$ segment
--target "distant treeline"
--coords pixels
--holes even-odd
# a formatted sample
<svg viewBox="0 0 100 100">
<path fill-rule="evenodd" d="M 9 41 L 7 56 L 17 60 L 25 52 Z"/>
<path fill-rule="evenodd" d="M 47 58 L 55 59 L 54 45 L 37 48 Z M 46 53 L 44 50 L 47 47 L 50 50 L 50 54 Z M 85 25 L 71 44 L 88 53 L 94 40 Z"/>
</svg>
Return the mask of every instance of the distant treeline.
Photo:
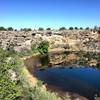
<svg viewBox="0 0 100 100">
<path fill-rule="evenodd" d="M 99 26 L 94 26 L 94 28 L 86 27 L 86 28 L 83 28 L 83 27 L 69 27 L 69 28 L 66 28 L 66 27 L 61 27 L 58 30 L 61 31 L 61 30 L 100 30 L 100 27 Z M 0 27 L 0 31 L 17 31 L 18 30 L 11 27 L 8 27 L 8 28 L 2 27 L 2 26 Z M 21 28 L 20 31 L 32 31 L 33 29 L 32 28 Z M 43 30 L 52 30 L 51 28 L 46 28 L 46 29 L 42 28 L 42 27 L 38 28 L 39 31 L 43 31 Z M 34 30 L 35 30 L 35 29 Z"/>
</svg>

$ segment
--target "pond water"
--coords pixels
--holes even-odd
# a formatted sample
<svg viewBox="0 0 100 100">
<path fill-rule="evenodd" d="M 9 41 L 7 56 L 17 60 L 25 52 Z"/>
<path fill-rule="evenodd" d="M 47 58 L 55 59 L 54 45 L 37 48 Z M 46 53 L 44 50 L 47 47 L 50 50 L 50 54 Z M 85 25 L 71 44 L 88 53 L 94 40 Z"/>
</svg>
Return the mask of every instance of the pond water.
<svg viewBox="0 0 100 100">
<path fill-rule="evenodd" d="M 62 53 L 50 53 L 46 55 L 40 55 L 30 58 L 25 61 L 25 64 L 35 77 L 47 84 L 50 85 L 55 86 L 62 90 L 66 92 L 66 91 L 79 94 L 79 95 L 87 98 L 90 100 L 94 100 L 95 93 L 96 94 L 100 96 L 100 69 L 96 69 L 100 67 L 100 53 L 84 52 L 64 52 Z M 91 66 L 92 64 L 92 68 Z"/>
<path fill-rule="evenodd" d="M 34 74 L 38 79 L 43 81 L 43 82 L 48 84 L 51 85 L 58 87 L 62 90 L 76 93 L 82 96 L 86 97 L 90 100 L 93 100 L 95 95 L 96 94 L 100 95 L 100 70 L 91 68 L 69 68 L 61 67 L 59 68 L 49 68 L 43 69 L 41 70 L 37 69 L 33 71 Z"/>
</svg>

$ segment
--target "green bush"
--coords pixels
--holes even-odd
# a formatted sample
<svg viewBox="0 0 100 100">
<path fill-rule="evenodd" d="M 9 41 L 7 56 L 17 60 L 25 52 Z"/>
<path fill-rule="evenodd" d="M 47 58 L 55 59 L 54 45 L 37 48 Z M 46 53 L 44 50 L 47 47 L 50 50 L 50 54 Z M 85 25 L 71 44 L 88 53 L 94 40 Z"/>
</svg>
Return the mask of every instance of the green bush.
<svg viewBox="0 0 100 100">
<path fill-rule="evenodd" d="M 69 27 L 69 30 L 73 30 L 73 27 Z"/>
<path fill-rule="evenodd" d="M 37 30 L 41 31 L 45 30 L 41 27 Z"/>
<path fill-rule="evenodd" d="M 41 88 L 42 84 L 40 80 L 39 83 L 36 83 L 38 84 L 34 87 L 30 89 L 30 94 L 31 100 L 35 100 L 33 99 L 38 100 L 61 100 L 60 97 L 59 99 L 55 93 L 52 93 L 48 91 L 44 90 Z"/>
<path fill-rule="evenodd" d="M 32 44 L 31 48 L 33 53 L 37 53 L 38 51 L 37 47 L 38 49 L 38 44 L 36 43 L 34 44 Z"/>
<path fill-rule="evenodd" d="M 18 53 L 19 57 L 23 57 L 32 55 L 33 52 L 30 50 L 27 49 L 23 50 Z"/>
<path fill-rule="evenodd" d="M 32 31 L 32 29 L 30 28 L 21 28 L 20 31 Z"/>
<path fill-rule="evenodd" d="M 60 29 L 59 27 L 59 31 L 66 30 L 66 28 L 65 27 L 61 27 Z"/>
<path fill-rule="evenodd" d="M 48 53 L 48 49 L 49 45 L 48 41 L 42 41 L 39 45 L 37 49 L 38 49 L 39 53 L 42 54 Z"/>
<path fill-rule="evenodd" d="M 78 30 L 78 27 L 75 27 L 75 30 Z"/>
<path fill-rule="evenodd" d="M 14 29 L 12 27 L 8 27 L 8 31 L 13 31 Z"/>
<path fill-rule="evenodd" d="M 0 31 L 6 31 L 7 29 L 3 27 L 0 27 Z"/>
<path fill-rule="evenodd" d="M 47 28 L 46 30 L 51 30 L 51 28 Z"/>
<path fill-rule="evenodd" d="M 21 63 L 17 62 L 17 58 L 12 57 L 8 57 L 8 55 L 6 51 L 2 49 L 0 49 L 0 100 L 15 100 L 15 99 L 20 97 L 21 95 L 21 90 L 19 84 L 17 84 L 17 81 L 19 80 L 14 79 L 16 80 L 12 80 L 11 75 L 11 73 L 9 73 L 9 70 L 11 70 L 16 73 L 16 75 L 20 73 L 17 73 L 19 68 L 18 68 L 20 64 Z M 17 76 L 16 78 L 18 79 Z"/>
<path fill-rule="evenodd" d="M 81 28 L 80 26 L 80 30 L 83 30 L 82 26 Z"/>
<path fill-rule="evenodd" d="M 31 88 L 30 88 L 28 83 L 22 71 L 23 62 L 21 60 L 17 54 L 14 54 L 12 57 L 7 50 L 0 49 L 0 100 L 59 100 L 59 99 L 55 93 L 53 93 L 46 91 L 41 88 L 42 87 L 42 83 L 41 81 L 39 82 L 38 83 L 35 87 Z M 41 45 L 46 46 L 44 49 L 48 47 L 48 42 L 43 42 L 45 41 L 41 42 L 39 46 L 41 47 Z M 12 74 L 9 72 L 12 71 L 16 73 L 16 76 L 13 80 L 12 78 Z"/>
</svg>

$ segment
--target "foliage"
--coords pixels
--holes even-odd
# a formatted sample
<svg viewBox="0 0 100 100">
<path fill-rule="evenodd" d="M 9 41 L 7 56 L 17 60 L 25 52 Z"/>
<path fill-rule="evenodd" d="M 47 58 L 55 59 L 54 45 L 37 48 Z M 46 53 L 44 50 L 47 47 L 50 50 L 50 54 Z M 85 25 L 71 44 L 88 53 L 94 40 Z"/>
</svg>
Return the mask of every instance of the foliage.
<svg viewBox="0 0 100 100">
<path fill-rule="evenodd" d="M 22 28 L 19 30 L 24 31 L 32 31 L 32 29 L 30 28 Z"/>
<path fill-rule="evenodd" d="M 86 30 L 89 30 L 91 28 L 87 27 L 86 26 Z"/>
<path fill-rule="evenodd" d="M 0 49 L 0 100 L 14 100 L 19 97 L 21 96 L 21 90 L 19 84 L 16 82 L 19 80 L 14 79 L 16 80 L 12 80 L 11 75 L 11 73 L 9 73 L 9 70 L 14 70 L 12 71 L 16 73 L 16 76 L 18 74 L 17 78 L 19 75 L 19 73 L 17 73 L 19 69 L 20 68 L 18 68 L 20 64 L 18 60 L 17 62 L 17 58 L 12 57 L 8 57 L 8 55 L 6 51 L 2 49 Z"/>
<path fill-rule="evenodd" d="M 17 31 L 17 29 L 13 30 L 16 31 Z"/>
<path fill-rule="evenodd" d="M 0 31 L 6 31 L 6 28 L 2 27 L 0 27 Z"/>
<path fill-rule="evenodd" d="M 13 31 L 14 29 L 12 27 L 8 27 L 7 31 L 8 30 L 9 31 Z"/>
<path fill-rule="evenodd" d="M 46 30 L 51 30 L 51 28 L 47 28 Z"/>
<path fill-rule="evenodd" d="M 75 30 L 78 30 L 78 27 L 75 27 Z"/>
<path fill-rule="evenodd" d="M 49 45 L 48 41 L 42 41 L 39 45 L 37 49 L 38 49 L 39 53 L 42 54 L 48 53 L 48 49 Z"/>
<path fill-rule="evenodd" d="M 73 27 L 69 27 L 69 30 L 73 30 Z"/>
<path fill-rule="evenodd" d="M 33 54 L 34 53 L 30 50 L 26 49 L 24 50 L 22 50 L 22 51 L 18 53 L 19 57 L 29 56 Z"/>
<path fill-rule="evenodd" d="M 62 31 L 60 30 L 66 30 L 66 28 L 65 27 L 62 27 L 58 30 Z"/>
<path fill-rule="evenodd" d="M 36 44 L 32 44 L 31 48 L 33 53 L 37 53 L 38 52 L 37 47 L 38 49 L 38 43 L 34 43 Z"/>
<path fill-rule="evenodd" d="M 41 88 L 42 84 L 43 83 L 38 82 L 40 83 L 38 84 L 34 87 L 30 89 L 30 96 L 32 100 L 35 100 L 33 99 L 38 100 L 60 100 L 60 97 L 59 99 L 55 93 L 52 93 L 44 90 Z"/>
<path fill-rule="evenodd" d="M 80 26 L 80 30 L 83 30 L 82 26 L 81 28 Z"/>
<path fill-rule="evenodd" d="M 41 31 L 45 30 L 41 27 L 37 30 Z"/>
<path fill-rule="evenodd" d="M 22 100 L 20 99 L 27 100 L 31 100 L 29 99 L 34 100 L 34 99 L 37 100 L 58 100 L 57 96 L 53 93 L 48 92 L 41 89 L 42 85 L 42 82 L 39 82 L 35 87 L 31 88 L 29 86 L 29 84 L 28 84 L 26 79 L 22 71 L 23 62 L 18 58 L 20 57 L 16 55 L 18 54 L 13 54 L 9 53 L 9 51 L 1 49 L 0 50 L 0 100 Z M 15 76 L 12 80 L 12 74 L 9 72 L 12 71 L 16 73 L 16 78 Z M 44 45 L 44 42 L 43 43 Z"/>
</svg>

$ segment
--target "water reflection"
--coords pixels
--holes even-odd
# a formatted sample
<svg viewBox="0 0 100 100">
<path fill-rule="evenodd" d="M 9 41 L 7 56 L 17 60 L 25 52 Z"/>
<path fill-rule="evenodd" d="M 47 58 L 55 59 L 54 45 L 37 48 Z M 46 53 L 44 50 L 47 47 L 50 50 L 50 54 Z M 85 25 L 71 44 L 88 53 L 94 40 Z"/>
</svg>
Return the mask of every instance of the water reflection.
<svg viewBox="0 0 100 100">
<path fill-rule="evenodd" d="M 48 84 L 59 87 L 60 89 L 64 91 L 68 91 L 80 94 L 81 95 L 87 97 L 91 100 L 93 100 L 95 94 L 96 94 L 100 95 L 100 70 L 96 69 L 96 67 L 99 68 L 100 66 L 100 53 L 90 52 L 81 52 L 83 51 L 77 52 L 73 52 L 65 51 L 67 52 L 57 53 L 51 53 L 44 55 L 40 55 L 29 58 L 25 61 L 25 64 L 31 73 L 32 73 L 39 79 L 43 81 Z M 91 66 L 93 67 L 90 67 Z"/>
<path fill-rule="evenodd" d="M 57 53 L 51 53 L 44 55 L 40 55 L 29 58 L 25 61 L 25 65 L 29 67 L 28 68 L 32 67 L 34 68 L 41 67 L 39 68 L 44 67 L 50 67 L 54 66 L 52 67 L 67 66 L 72 66 L 78 68 L 76 67 L 85 66 L 89 66 L 98 67 L 99 69 L 100 65 L 100 53 L 95 53 L 89 52 L 91 53 L 87 52 L 80 52 L 82 51 L 78 52 L 71 52 L 67 51 L 69 52 L 65 51 L 67 52 Z"/>
<path fill-rule="evenodd" d="M 68 91 L 80 94 L 82 96 L 86 97 L 90 100 L 93 100 L 95 94 L 98 94 L 100 96 L 100 70 L 91 68 L 75 68 L 71 67 L 69 68 L 62 67 L 58 68 L 48 68 L 41 70 L 37 69 L 33 71 L 33 73 L 38 79 L 43 81 L 43 82 L 48 84 L 51 85 L 58 87 L 62 90 L 64 91 Z"/>
<path fill-rule="evenodd" d="M 49 64 L 50 60 L 49 59 L 49 55 L 47 54 L 48 55 L 44 55 L 40 57 L 40 60 L 41 66 L 47 66 Z"/>
</svg>

